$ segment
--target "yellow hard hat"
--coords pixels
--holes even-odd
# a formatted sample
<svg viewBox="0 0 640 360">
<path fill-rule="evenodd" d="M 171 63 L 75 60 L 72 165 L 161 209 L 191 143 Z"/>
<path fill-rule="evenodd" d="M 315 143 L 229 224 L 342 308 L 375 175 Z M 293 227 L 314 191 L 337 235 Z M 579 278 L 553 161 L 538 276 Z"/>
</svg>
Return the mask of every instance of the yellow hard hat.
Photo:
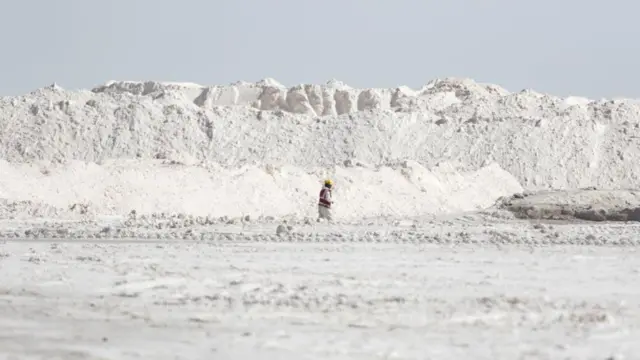
<svg viewBox="0 0 640 360">
<path fill-rule="evenodd" d="M 324 184 L 327 185 L 332 186 L 333 184 L 333 182 L 329 179 L 328 179 L 324 181 Z"/>
</svg>

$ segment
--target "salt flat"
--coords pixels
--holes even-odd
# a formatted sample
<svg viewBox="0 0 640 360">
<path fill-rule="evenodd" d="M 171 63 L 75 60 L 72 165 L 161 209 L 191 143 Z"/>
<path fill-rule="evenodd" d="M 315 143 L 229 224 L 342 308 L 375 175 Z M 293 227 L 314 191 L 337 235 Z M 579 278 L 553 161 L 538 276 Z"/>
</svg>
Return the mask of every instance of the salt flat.
<svg viewBox="0 0 640 360">
<path fill-rule="evenodd" d="M 305 359 L 532 359 L 579 358 L 584 359 L 629 358 L 640 351 L 640 292 L 635 285 L 640 275 L 639 248 L 633 240 L 640 227 L 617 223 L 585 224 L 508 221 L 481 222 L 469 215 L 425 222 L 424 231 L 410 223 L 393 222 L 379 228 L 374 225 L 297 225 L 287 234 L 276 235 L 271 224 L 209 226 L 211 236 L 195 240 L 171 238 L 167 229 L 145 238 L 19 238 L 4 240 L 0 256 L 0 354 L 6 358 L 35 359 L 137 359 L 228 359 L 232 358 Z"/>
<path fill-rule="evenodd" d="M 378 244 L 174 243 L 137 244 L 55 243 L 8 242 L 2 246 L 0 301 L 0 353 L 4 358 L 29 359 L 207 359 L 248 358 L 283 359 L 421 359 L 429 357 L 443 359 L 605 358 L 617 355 L 632 356 L 640 351 L 640 292 L 635 284 L 640 273 L 637 249 L 592 246 L 514 247 L 499 249 L 494 247 Z"/>
</svg>

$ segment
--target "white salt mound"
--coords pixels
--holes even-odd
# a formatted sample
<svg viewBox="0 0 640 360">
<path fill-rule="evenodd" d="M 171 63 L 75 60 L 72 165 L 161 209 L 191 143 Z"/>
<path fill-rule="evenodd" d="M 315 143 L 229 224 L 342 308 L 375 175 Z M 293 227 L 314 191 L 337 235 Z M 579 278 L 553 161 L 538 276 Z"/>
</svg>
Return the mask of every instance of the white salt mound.
<svg viewBox="0 0 640 360">
<path fill-rule="evenodd" d="M 442 166 L 430 171 L 415 162 L 406 162 L 393 167 L 382 167 L 377 169 L 336 167 L 328 171 L 323 169 L 307 170 L 289 166 L 275 167 L 244 166 L 236 169 L 207 168 L 195 166 L 169 165 L 157 160 L 107 161 L 100 165 L 75 161 L 62 165 L 53 165 L 45 169 L 29 164 L 11 164 L 4 161 L 0 162 L 4 175 L 0 180 L 0 193 L 3 198 L 13 201 L 28 200 L 64 209 L 74 204 L 82 204 L 97 213 L 107 215 L 124 214 L 134 210 L 139 213 L 167 212 L 220 217 L 224 216 L 237 217 L 249 214 L 253 216 L 316 216 L 319 180 L 328 176 L 335 180 L 336 216 L 343 219 L 382 216 L 411 216 L 422 214 L 479 210 L 492 205 L 498 197 L 522 191 L 517 181 L 494 164 L 473 172 L 464 173 Z"/>
<path fill-rule="evenodd" d="M 96 211 L 107 213 L 166 211 L 216 215 L 315 215 L 315 203 L 321 179 L 331 176 L 336 182 L 336 217 L 356 217 L 390 215 L 401 216 L 471 210 L 490 206 L 497 198 L 525 190 L 582 188 L 591 186 L 611 189 L 634 188 L 639 177 L 640 106 L 633 100 L 595 101 L 576 97 L 562 98 L 526 90 L 514 94 L 494 85 L 480 84 L 468 79 L 437 79 L 417 90 L 404 87 L 389 89 L 354 89 L 334 79 L 323 85 L 301 85 L 288 88 L 270 78 L 256 83 L 239 82 L 228 86 L 204 86 L 188 83 L 134 82 L 111 81 L 90 91 L 67 91 L 55 85 L 21 96 L 0 98 L 0 187 L 0 198 L 15 202 L 28 201 L 65 209 L 74 204 L 90 204 Z"/>
</svg>

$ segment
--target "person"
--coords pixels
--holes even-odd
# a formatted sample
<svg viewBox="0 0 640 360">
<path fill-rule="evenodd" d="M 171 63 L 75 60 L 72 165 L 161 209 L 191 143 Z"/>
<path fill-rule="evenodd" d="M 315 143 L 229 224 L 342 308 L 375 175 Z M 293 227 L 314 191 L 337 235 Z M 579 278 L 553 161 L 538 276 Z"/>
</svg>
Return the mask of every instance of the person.
<svg viewBox="0 0 640 360">
<path fill-rule="evenodd" d="M 319 215 L 319 219 L 324 219 L 332 222 L 332 217 L 331 208 L 333 201 L 331 196 L 331 192 L 333 183 L 330 179 L 325 180 L 324 185 L 320 192 L 319 197 L 318 209 Z"/>
</svg>

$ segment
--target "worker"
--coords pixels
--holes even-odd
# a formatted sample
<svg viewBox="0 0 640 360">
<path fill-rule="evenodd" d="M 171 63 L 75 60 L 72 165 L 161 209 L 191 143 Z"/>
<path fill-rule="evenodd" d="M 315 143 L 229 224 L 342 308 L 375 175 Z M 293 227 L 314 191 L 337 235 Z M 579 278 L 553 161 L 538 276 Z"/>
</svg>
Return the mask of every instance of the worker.
<svg viewBox="0 0 640 360">
<path fill-rule="evenodd" d="M 318 209 L 319 215 L 319 220 L 324 219 L 330 221 L 332 221 L 331 207 L 333 203 L 331 193 L 333 183 L 330 179 L 325 180 L 324 185 L 320 192 L 319 197 Z"/>
</svg>

